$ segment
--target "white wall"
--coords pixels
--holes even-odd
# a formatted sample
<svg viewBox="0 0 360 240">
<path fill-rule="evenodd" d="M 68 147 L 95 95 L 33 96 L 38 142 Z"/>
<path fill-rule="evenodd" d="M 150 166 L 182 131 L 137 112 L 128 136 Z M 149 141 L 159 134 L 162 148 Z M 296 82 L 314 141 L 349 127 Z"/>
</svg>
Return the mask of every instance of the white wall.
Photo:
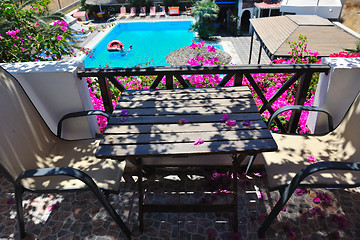
<svg viewBox="0 0 360 240">
<path fill-rule="evenodd" d="M 89 94 L 86 80 L 77 78 L 76 73 L 77 69 L 84 67 L 83 61 L 53 61 L 48 62 L 5 63 L 0 65 L 17 78 L 53 133 L 57 133 L 57 125 L 60 119 L 67 113 L 93 109 L 92 103 Z M 78 139 L 94 137 L 95 133 L 98 132 L 98 128 L 95 115 L 87 118 L 85 117 L 69 119 L 64 122 L 62 137 L 66 139 Z"/>
<path fill-rule="evenodd" d="M 360 90 L 360 58 L 323 58 L 321 63 L 330 64 L 331 69 L 328 75 L 321 73 L 313 104 L 315 106 L 321 106 L 328 110 L 332 115 L 334 122 L 334 127 L 339 124 L 346 113 L 348 109 Z M 323 133 L 328 131 L 327 119 L 324 114 L 320 114 L 310 113 L 308 121 L 309 128 L 316 133 Z"/>
<path fill-rule="evenodd" d="M 289 13 L 294 13 L 297 15 L 317 15 L 324 18 L 333 19 L 338 19 L 340 16 L 342 8 L 341 0 L 301 0 L 302 1 L 294 0 L 284 0 L 279 10 L 284 13 L 288 12 Z"/>
<path fill-rule="evenodd" d="M 254 12 L 253 8 L 248 8 L 242 9 L 242 6 L 243 4 L 241 0 L 238 3 L 238 17 L 239 19 L 238 24 L 238 28 L 242 27 L 241 26 L 241 20 L 242 16 L 245 11 L 249 11 L 250 13 L 250 19 L 253 18 L 254 18 Z M 249 24 L 249 33 L 253 32 L 252 31 L 252 27 L 250 23 Z"/>
</svg>

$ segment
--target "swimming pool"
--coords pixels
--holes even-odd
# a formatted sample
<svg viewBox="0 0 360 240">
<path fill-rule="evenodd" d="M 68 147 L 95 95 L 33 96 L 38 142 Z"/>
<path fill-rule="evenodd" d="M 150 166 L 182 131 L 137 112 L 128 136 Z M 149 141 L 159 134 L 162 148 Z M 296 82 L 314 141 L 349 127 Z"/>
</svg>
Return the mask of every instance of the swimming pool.
<svg viewBox="0 0 360 240">
<path fill-rule="evenodd" d="M 84 60 L 86 68 L 109 67 L 133 67 L 140 64 L 144 67 L 148 62 L 152 66 L 169 66 L 165 58 L 170 52 L 185 46 L 189 46 L 194 38 L 194 33 L 189 31 L 192 21 L 158 21 L 156 22 L 139 22 L 119 23 L 93 48 L 94 54 L 85 57 Z M 123 44 L 125 49 L 128 49 L 131 44 L 133 49 L 125 54 L 118 52 L 109 52 L 106 48 L 108 43 L 113 40 L 120 40 Z M 219 45 L 214 45 L 221 49 L 223 48 Z"/>
</svg>

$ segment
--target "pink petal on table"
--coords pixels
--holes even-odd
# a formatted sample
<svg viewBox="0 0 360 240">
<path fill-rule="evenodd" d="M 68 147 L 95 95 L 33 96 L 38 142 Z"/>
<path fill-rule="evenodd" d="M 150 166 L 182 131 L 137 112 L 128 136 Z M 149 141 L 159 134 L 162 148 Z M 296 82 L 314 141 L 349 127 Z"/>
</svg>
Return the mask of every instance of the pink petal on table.
<svg viewBox="0 0 360 240">
<path fill-rule="evenodd" d="M 182 125 L 185 124 L 189 123 L 186 119 L 182 118 L 184 119 L 180 119 L 178 122 L 178 124 Z"/>
<path fill-rule="evenodd" d="M 122 111 L 121 109 L 120 115 L 124 116 L 128 115 L 128 110 L 124 109 Z"/>
<path fill-rule="evenodd" d="M 219 120 L 222 121 L 227 121 L 229 118 L 228 114 L 224 113 L 223 115 L 225 115 Z"/>
<path fill-rule="evenodd" d="M 204 143 L 204 140 L 200 138 L 198 139 L 194 142 L 194 145 L 199 145 Z"/>
<path fill-rule="evenodd" d="M 235 126 L 236 124 L 236 120 L 228 120 L 224 123 L 228 126 Z"/>
<path fill-rule="evenodd" d="M 248 127 L 252 125 L 254 123 L 248 120 L 244 120 L 243 123 L 243 125 Z"/>
</svg>

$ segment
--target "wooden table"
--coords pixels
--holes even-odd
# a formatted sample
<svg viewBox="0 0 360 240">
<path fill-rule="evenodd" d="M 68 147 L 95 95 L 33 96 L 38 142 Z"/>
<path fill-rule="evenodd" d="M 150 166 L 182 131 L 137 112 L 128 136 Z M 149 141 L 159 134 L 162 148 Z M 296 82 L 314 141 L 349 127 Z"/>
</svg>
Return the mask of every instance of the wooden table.
<svg viewBox="0 0 360 240">
<path fill-rule="evenodd" d="M 229 165 L 232 169 L 234 177 L 238 171 L 238 165 L 247 155 L 267 151 L 275 151 L 277 146 L 260 115 L 247 85 L 239 87 L 207 88 L 160 90 L 125 91 L 120 98 L 107 127 L 100 145 L 96 153 L 96 157 L 120 159 L 127 159 L 135 163 L 139 170 L 139 179 L 143 179 L 143 159 L 154 159 L 162 164 L 166 158 L 166 165 Z M 237 178 L 233 182 L 233 203 L 212 205 L 207 204 L 195 205 L 166 205 L 144 204 L 143 197 L 142 181 L 138 181 L 139 189 L 139 213 L 140 229 L 143 230 L 143 213 L 156 211 L 173 212 L 195 212 L 234 211 L 235 229 L 237 232 Z M 224 113 L 229 115 L 229 120 L 236 120 L 235 124 L 231 126 L 223 121 Z M 230 163 L 222 162 L 222 155 L 232 156 Z M 187 156 L 196 156 L 195 160 L 180 162 Z M 210 160 L 219 155 L 219 161 L 215 163 Z M 195 141 L 202 142 L 201 144 L 195 145 Z"/>
</svg>

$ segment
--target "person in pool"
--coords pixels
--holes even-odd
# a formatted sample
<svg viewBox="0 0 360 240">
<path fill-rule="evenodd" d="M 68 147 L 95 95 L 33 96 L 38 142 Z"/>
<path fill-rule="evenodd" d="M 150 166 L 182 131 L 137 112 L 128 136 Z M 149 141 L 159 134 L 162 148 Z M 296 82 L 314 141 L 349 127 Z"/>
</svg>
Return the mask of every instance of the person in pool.
<svg viewBox="0 0 360 240">
<path fill-rule="evenodd" d="M 132 50 L 132 45 L 129 45 L 129 49 L 125 50 L 122 44 L 120 47 L 121 54 L 122 53 L 128 52 Z"/>
</svg>

